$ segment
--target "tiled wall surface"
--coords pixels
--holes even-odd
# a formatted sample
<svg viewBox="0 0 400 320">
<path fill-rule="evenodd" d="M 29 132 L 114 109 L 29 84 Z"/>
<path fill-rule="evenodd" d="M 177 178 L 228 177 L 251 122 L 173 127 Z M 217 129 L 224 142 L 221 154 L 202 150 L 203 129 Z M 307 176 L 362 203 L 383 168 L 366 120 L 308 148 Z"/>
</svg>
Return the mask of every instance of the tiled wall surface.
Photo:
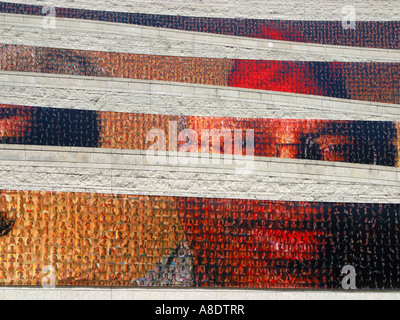
<svg viewBox="0 0 400 320">
<path fill-rule="evenodd" d="M 106 11 L 79 9 L 55 8 L 55 14 L 60 17 L 97 21 L 104 21 L 170 29 L 245 37 L 311 43 L 360 47 L 365 47 L 395 49 L 399 48 L 398 36 L 396 32 L 399 26 L 399 22 L 385 21 L 358 21 L 358 28 L 343 28 L 342 21 L 314 21 L 276 20 L 238 19 L 202 17 L 190 17 L 186 16 L 125 13 Z M 0 12 L 15 14 L 35 15 L 39 17 L 42 13 L 42 7 L 38 6 L 0 2 Z"/>
<path fill-rule="evenodd" d="M 157 148 L 158 151 L 177 151 L 187 147 L 186 142 L 182 140 L 180 133 L 189 130 L 191 131 L 190 153 L 218 154 L 275 158 L 314 160 L 375 165 L 391 167 L 399 166 L 398 146 L 400 139 L 397 130 L 400 122 L 311 120 L 295 119 L 262 119 L 223 117 L 210 117 L 180 116 L 109 112 L 99 112 L 30 106 L 0 105 L 0 117 L 4 119 L 0 139 L 3 144 L 12 144 L 46 146 L 102 148 L 106 149 L 147 150 Z M 164 143 L 154 144 L 155 140 L 148 135 L 156 127 L 164 137 Z M 220 141 L 222 135 L 225 141 Z M 248 143 L 244 148 L 243 143 Z"/>
<path fill-rule="evenodd" d="M 267 289 L 342 289 L 342 267 L 352 265 L 357 271 L 357 287 L 361 289 L 397 289 L 400 283 L 398 266 L 399 256 L 399 241 L 398 232 L 400 205 L 394 204 L 298 202 L 189 197 L 176 197 L 66 192 L 53 192 L 36 190 L 1 190 L 0 195 L 0 209 L 8 214 L 6 219 L 2 216 L 0 247 L 0 284 L 4 286 L 41 286 L 43 273 L 50 272 L 55 285 L 75 287 L 137 287 Z"/>
<path fill-rule="evenodd" d="M 340 20 L 343 16 L 342 8 L 348 5 L 352 5 L 357 8 L 358 16 L 361 21 L 394 21 L 399 20 L 399 3 L 395 0 L 386 0 L 380 1 L 370 0 L 366 1 L 360 0 L 354 0 L 350 1 L 344 0 L 330 0 L 326 1 L 310 2 L 302 0 L 296 0 L 283 2 L 279 0 L 265 1 L 267 0 L 252 0 L 244 3 L 240 0 L 231 1 L 227 0 L 220 1 L 217 3 L 212 0 L 203 1 L 200 7 L 198 1 L 187 1 L 183 0 L 175 1 L 164 1 L 161 3 L 156 0 L 152 0 L 144 2 L 137 0 L 128 1 L 120 0 L 114 0 L 110 1 L 102 0 L 89 1 L 82 0 L 71 2 L 67 0 L 59 0 L 56 5 L 64 7 L 97 10 L 118 11 L 140 13 L 181 15 L 185 16 L 245 18 L 281 20 Z M 12 3 L 30 4 L 37 5 L 37 1 L 27 0 L 16 0 Z"/>
<path fill-rule="evenodd" d="M 400 65 L 396 63 L 353 63 L 294 61 L 287 61 L 235 59 L 223 59 L 159 56 L 128 54 L 111 52 L 85 51 L 15 45 L 1 45 L 0 50 L 1 54 L 0 67 L 2 71 L 11 71 L 45 73 L 65 75 L 82 75 L 87 76 L 165 81 L 227 87 L 235 87 L 271 91 L 286 92 L 374 102 L 399 104 L 400 94 L 398 76 Z"/>
<path fill-rule="evenodd" d="M 42 30 L 41 17 L 6 14 L 0 14 L 0 42 L 4 44 L 32 47 L 61 48 L 75 52 L 79 50 L 102 51 L 104 55 L 119 55 L 124 57 L 141 55 L 174 57 L 180 61 L 206 61 L 209 65 L 212 58 L 222 64 L 217 70 L 228 70 L 235 59 L 244 59 L 234 64 L 238 77 L 229 77 L 229 73 L 211 83 L 206 83 L 194 74 L 195 84 L 171 82 L 176 78 L 122 79 L 113 76 L 124 77 L 122 64 L 107 73 L 86 74 L 70 68 L 66 75 L 39 73 L 29 62 L 36 61 L 37 48 L 33 51 L 18 49 L 21 59 L 11 66 L 1 59 L 4 71 L 0 71 L 0 103 L 7 104 L 113 112 L 131 112 L 171 115 L 289 119 L 306 119 L 400 121 L 398 102 L 398 88 L 393 87 L 397 73 L 390 68 L 398 68 L 399 56 L 398 50 L 390 50 L 397 42 L 384 43 L 387 37 L 370 38 L 380 49 L 372 48 L 344 47 L 227 36 L 176 30 L 89 20 L 58 19 L 56 30 Z M 124 150 L 17 145 L 1 145 L 0 160 L 0 189 L 16 190 L 42 190 L 200 197 L 210 197 L 294 201 L 377 203 L 398 203 L 400 198 L 399 169 L 379 166 L 291 159 L 256 158 L 256 172 L 249 176 L 237 174 L 232 167 L 224 165 L 210 167 L 186 166 L 150 166 L 143 152 Z M 199 6 L 197 1 L 103 1 L 57 1 L 58 6 L 94 10 L 121 11 L 137 13 L 210 17 L 329 21 L 340 21 L 343 17 L 342 7 L 349 4 L 355 7 L 358 19 L 372 22 L 400 20 L 397 1 L 324 1 L 309 3 L 303 0 L 287 1 L 209 1 Z M 68 288 L 48 289 L 11 287 L 0 289 L 0 299 L 175 299 L 201 299 L 205 300 L 234 299 L 399 299 L 398 291 L 283 291 L 171 289 L 99 289 Z M 294 91 L 290 93 L 253 89 L 269 89 L 247 84 L 253 79 L 242 79 L 240 74 L 262 63 L 248 61 L 252 59 L 300 62 L 334 65 L 355 75 L 346 79 L 346 94 L 335 94 L 336 98 L 303 94 L 311 91 Z M 375 64 L 376 69 L 368 74 L 367 81 L 360 83 L 359 76 Z M 35 1 L 17 0 L 12 2 L 38 5 Z M 225 85 L 230 81 L 237 84 L 230 88 L 214 85 Z M 94 62 L 92 70 L 96 71 L 100 64 Z M 255 74 L 260 74 L 257 66 Z M 320 78 L 327 79 L 324 73 Z"/>
</svg>

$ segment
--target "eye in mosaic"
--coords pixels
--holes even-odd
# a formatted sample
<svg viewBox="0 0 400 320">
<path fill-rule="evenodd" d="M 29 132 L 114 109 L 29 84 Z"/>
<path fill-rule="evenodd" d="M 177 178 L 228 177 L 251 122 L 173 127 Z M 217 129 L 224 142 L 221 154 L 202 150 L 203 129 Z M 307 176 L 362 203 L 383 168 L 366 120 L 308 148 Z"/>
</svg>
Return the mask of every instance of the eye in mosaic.
<svg viewBox="0 0 400 320">
<path fill-rule="evenodd" d="M 349 265 L 357 270 L 357 289 L 400 289 L 400 204 L 296 202 L 236 199 L 198 198 L 25 190 L 0 190 L 0 286 L 43 286 L 43 275 L 50 271 L 56 286 L 83 287 L 198 287 L 278 289 L 342 289 L 342 268 Z M 108 112 L 0 104 L 0 143 L 7 144 L 135 150 L 149 150 L 157 144 L 148 135 L 156 129 L 164 135 L 163 146 L 158 138 L 157 150 L 193 153 L 248 155 L 245 151 L 252 145 L 254 156 L 308 160 L 310 167 L 317 161 L 349 163 L 400 168 L 400 122 L 390 121 L 303 120 L 221 117 L 179 116 Z M 374 63 L 248 60 L 161 56 L 0 44 L 0 71 L 160 81 L 311 95 L 318 99 L 335 98 L 394 105 L 400 103 L 400 63 Z M 172 16 L 60 8 L 55 8 L 56 17 L 62 18 L 101 21 L 241 37 L 368 48 L 399 49 L 400 21 L 366 22 L 358 21 L 356 30 L 344 29 L 340 21 L 282 21 Z M 41 6 L 3 2 L 0 6 L 0 13 L 43 16 Z M 253 142 L 248 139 L 247 131 L 252 131 Z M 194 134 L 180 136 L 180 131 Z"/>
<path fill-rule="evenodd" d="M 399 166 L 399 134 L 400 124 L 396 122 L 308 120 L 226 118 L 186 116 L 174 116 L 104 112 L 5 105 L 0 105 L 0 143 L 10 144 L 84 147 L 140 150 L 149 150 L 153 143 L 152 139 L 148 139 L 149 132 L 155 128 L 166 134 L 165 147 L 156 149 L 162 151 L 174 151 L 218 154 L 245 155 L 246 130 L 254 130 L 254 156 L 266 157 L 315 160 L 389 166 Z M 176 134 L 185 130 L 193 130 L 196 134 L 198 141 L 179 140 Z M 241 141 L 234 139 L 234 130 L 241 130 Z M 175 136 L 176 149 L 172 150 L 168 148 L 173 136 Z M 205 131 L 209 136 L 205 143 L 203 137 Z M 224 134 L 228 130 L 228 136 Z"/>
</svg>

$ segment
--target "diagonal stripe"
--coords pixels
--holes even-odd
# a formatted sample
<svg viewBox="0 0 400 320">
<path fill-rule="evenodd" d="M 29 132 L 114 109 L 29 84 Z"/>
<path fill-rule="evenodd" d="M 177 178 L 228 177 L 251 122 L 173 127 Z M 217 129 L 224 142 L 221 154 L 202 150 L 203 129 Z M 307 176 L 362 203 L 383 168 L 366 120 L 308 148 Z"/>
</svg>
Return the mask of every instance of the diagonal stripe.
<svg viewBox="0 0 400 320">
<path fill-rule="evenodd" d="M 376 48 L 400 49 L 398 30 L 400 26 L 400 22 L 391 21 L 385 22 L 369 22 L 357 21 L 357 29 L 345 29 L 340 21 L 284 21 L 216 18 L 206 18 L 128 13 L 62 8 L 56 8 L 56 13 L 58 17 L 122 23 L 154 27 L 219 34 L 266 39 L 335 45 Z M 0 12 L 19 14 L 42 15 L 42 6 L 0 2 Z"/>
<path fill-rule="evenodd" d="M 42 72 L 44 73 L 123 78 L 191 83 L 218 86 L 224 86 L 306 94 L 358 100 L 391 103 L 400 103 L 400 65 L 396 63 L 341 63 L 241 60 L 156 56 L 117 53 L 73 50 L 10 45 L 0 45 L 0 69 L 6 71 Z"/>
<path fill-rule="evenodd" d="M 181 16 L 198 17 L 205 17 L 243 19 L 253 18 L 255 19 L 323 21 L 337 21 L 342 20 L 344 14 L 342 10 L 345 6 L 352 5 L 356 10 L 358 21 L 396 21 L 400 20 L 399 10 L 400 6 L 397 0 L 384 0 L 384 6 L 382 2 L 371 1 L 367 3 L 363 0 L 352 0 L 351 5 L 347 0 L 318 0 L 311 2 L 300 0 L 295 0 L 283 3 L 281 0 L 249 0 L 244 3 L 239 0 L 220 0 L 218 3 L 213 0 L 203 0 L 200 5 L 197 0 L 179 0 L 171 1 L 149 0 L 145 2 L 138 0 L 94 0 L 90 2 L 83 0 L 75 0 L 72 2 L 68 0 L 60 0 L 56 3 L 61 7 L 73 9 L 116 11 L 131 13 L 136 13 Z M 12 0 L 5 3 L 36 5 L 38 4 L 36 0 Z"/>
<path fill-rule="evenodd" d="M 355 120 L 400 121 L 400 109 L 397 105 L 367 102 L 324 97 L 309 96 L 290 93 L 268 92 L 236 88 L 216 88 L 211 86 L 128 79 L 95 78 L 91 77 L 66 75 L 62 76 L 42 73 L 12 72 L 1 71 L 0 76 L 0 99 L 4 104 L 19 105 L 33 105 L 56 108 L 134 113 L 228 117 L 293 119 Z"/>
<path fill-rule="evenodd" d="M 395 50 L 369 48 L 336 46 L 265 39 L 249 38 L 166 29 L 116 23 L 61 18 L 57 18 L 56 29 L 49 30 L 43 29 L 43 17 L 34 15 L 0 14 L 0 39 L 0 43 L 9 44 L 17 44 L 79 50 L 110 51 L 114 52 L 156 55 L 238 59 L 305 61 L 369 62 L 400 62 L 400 50 Z"/>
<path fill-rule="evenodd" d="M 400 191 L 400 183 L 398 177 L 398 170 L 395 168 L 335 163 L 312 162 L 305 160 L 264 158 L 255 162 L 256 170 L 252 175 L 238 174 L 232 166 L 216 165 L 203 167 L 195 166 L 173 166 L 149 165 L 145 159 L 145 155 L 138 155 L 134 152 L 87 148 L 25 146 L 5 145 L 1 153 L 0 182 L 4 189 L 30 189 L 37 190 L 132 194 L 199 197 L 207 197 L 211 195 L 221 198 L 249 198 L 261 200 L 352 202 L 398 203 L 398 195 Z"/>
</svg>

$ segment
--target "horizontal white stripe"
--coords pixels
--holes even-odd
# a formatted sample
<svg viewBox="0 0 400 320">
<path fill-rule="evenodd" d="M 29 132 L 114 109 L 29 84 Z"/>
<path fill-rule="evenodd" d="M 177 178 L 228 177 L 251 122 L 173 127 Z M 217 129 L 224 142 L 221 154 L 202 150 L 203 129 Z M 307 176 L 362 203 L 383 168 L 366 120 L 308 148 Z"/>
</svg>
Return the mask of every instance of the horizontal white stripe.
<svg viewBox="0 0 400 320">
<path fill-rule="evenodd" d="M 256 39 L 173 30 L 144 27 L 114 23 L 57 18 L 55 30 L 43 29 L 42 25 L 43 17 L 23 15 L 0 14 L 0 26 L 4 27 L 0 32 L 0 43 L 70 49 L 157 55 L 239 59 L 284 60 L 295 61 L 331 61 L 354 62 L 400 62 L 400 50 L 394 50 L 332 46 L 328 45 L 310 44 L 271 40 Z"/>
<path fill-rule="evenodd" d="M 400 300 L 400 294 L 396 292 L 374 291 L 358 291 L 306 290 L 242 290 L 236 290 L 219 288 L 215 289 L 172 289 L 164 288 L 160 289 L 144 288 L 131 289 L 77 288 L 40 289 L 36 288 L 2 288 L 0 291 L 0 299 L 5 300 L 91 300 L 164 300 L 196 300 L 210 301 L 214 304 L 218 304 L 218 300 L 224 301 L 234 300 L 238 301 L 253 300 L 362 300 Z"/>
<path fill-rule="evenodd" d="M 0 103 L 21 105 L 90 110 L 175 115 L 264 118 L 301 119 L 354 120 L 381 120 L 400 121 L 400 110 L 399 105 L 357 101 L 316 96 L 245 89 L 153 81 L 85 77 L 81 76 L 57 75 L 17 72 L 0 72 Z"/>
<path fill-rule="evenodd" d="M 398 203 L 400 194 L 400 170 L 397 168 L 291 159 L 262 158 L 256 157 L 254 161 L 254 173 L 244 174 L 238 169 L 244 164 L 238 162 L 231 164 L 176 164 L 169 161 L 175 157 L 173 153 L 168 153 L 168 165 L 150 165 L 144 151 L 137 151 L 105 149 L 3 145 L 0 154 L 0 184 L 2 189 L 68 191 L 102 193 L 157 195 L 255 199 L 264 200 L 340 202 L 383 202 Z M 247 161 L 252 159 L 245 157 Z"/>
<path fill-rule="evenodd" d="M 313 1 L 297 0 L 249 0 L 245 1 L 241 0 L 203 0 L 200 2 L 196 0 L 95 0 L 88 1 L 84 0 L 76 0 L 72 1 L 68 0 L 50 0 L 42 3 L 35 0 L 13 0 L 8 2 L 41 5 L 52 3 L 59 7 L 86 9 L 124 12 L 175 15 L 203 17 L 242 18 L 248 18 L 278 20 L 332 20 L 341 21 L 343 17 L 342 8 L 345 6 L 351 5 L 355 7 L 358 21 L 377 21 L 400 20 L 400 3 L 396 0 L 354 0 L 350 1 L 346 0 L 317 0 Z"/>
</svg>

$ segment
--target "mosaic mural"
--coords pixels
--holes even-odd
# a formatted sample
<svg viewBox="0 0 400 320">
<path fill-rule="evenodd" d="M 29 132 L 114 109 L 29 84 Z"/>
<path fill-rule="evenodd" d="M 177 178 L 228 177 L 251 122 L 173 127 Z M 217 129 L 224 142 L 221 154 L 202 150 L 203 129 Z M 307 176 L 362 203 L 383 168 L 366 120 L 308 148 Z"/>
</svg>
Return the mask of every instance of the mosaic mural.
<svg viewBox="0 0 400 320">
<path fill-rule="evenodd" d="M 400 21 L 357 21 L 356 29 L 344 29 L 341 21 L 307 21 L 273 20 L 239 19 L 194 17 L 116 12 L 79 9 L 55 8 L 56 17 L 121 23 L 152 27 L 235 36 L 309 43 L 373 48 L 400 49 L 399 33 Z M 34 15 L 38 16 L 42 15 L 43 6 L 0 2 L 0 12 L 16 14 Z"/>
<path fill-rule="evenodd" d="M 388 166 L 400 166 L 399 157 L 399 123 L 393 122 L 365 121 L 296 120 L 272 119 L 222 118 L 211 117 L 175 116 L 105 112 L 6 105 L 0 105 L 0 142 L 7 144 L 62 146 L 142 150 L 149 150 L 155 139 L 148 139 L 149 132 L 155 128 L 165 133 L 166 138 L 165 151 L 171 151 L 247 155 L 245 145 L 247 140 L 246 130 L 254 130 L 254 156 L 279 158 L 302 159 Z M 182 140 L 178 139 L 178 133 L 190 129 L 196 132 L 198 141 Z M 241 140 L 234 140 L 234 130 L 240 130 Z M 175 144 L 176 150 L 167 149 L 171 142 Z M 204 131 L 208 134 L 209 138 L 203 139 Z M 220 134 L 228 131 L 228 136 Z"/>
<path fill-rule="evenodd" d="M 359 289 L 383 288 L 387 289 L 400 288 L 399 205 L 334 203 L 287 202 L 221 199 L 123 195 L 55 192 L 19 191 L 2 190 L 0 194 L 0 230 L 0 284 L 8 286 L 16 285 L 31 286 L 42 285 L 43 271 L 52 268 L 57 286 L 90 286 L 121 287 L 142 286 L 260 288 L 319 288 L 332 289 L 341 288 L 341 269 L 348 264 L 357 269 L 357 285 Z"/>
<path fill-rule="evenodd" d="M 100 287 L 198 287 L 308 289 L 340 289 L 342 285 L 342 267 L 351 266 L 357 271 L 357 289 L 400 289 L 400 204 L 289 202 L 236 199 L 195 198 L 66 192 L 0 190 L 0 286 L 43 286 L 44 275 L 58 286 Z M 178 150 L 189 145 L 191 152 L 226 153 L 243 150 L 248 142 L 243 134 L 247 130 L 254 130 L 254 156 L 400 167 L 400 122 L 261 119 L 223 117 L 176 116 L 75 110 L 0 104 L 0 143 L 7 144 L 147 150 L 154 141 L 147 141 L 148 132 L 156 128 L 166 134 L 166 147 L 175 142 Z M 292 93 L 370 102 L 400 104 L 400 67 L 399 63 L 274 61 L 160 56 L 0 44 L 0 71 L 36 72 L 50 74 L 161 81 Z M 254 38 L 370 48 L 399 49 L 400 21 L 366 22 L 358 21 L 356 30 L 345 30 L 338 21 L 283 21 L 189 17 L 56 8 L 56 17 L 110 22 Z M 0 2 L 0 13 L 43 16 L 41 6 Z M 231 138 L 218 135 L 223 130 L 242 133 L 238 145 L 229 151 L 225 142 Z M 200 133 L 195 139 L 177 140 L 175 133 L 190 130 Z M 201 134 L 204 129 L 211 134 L 204 143 Z M 213 131 L 221 144 L 214 146 Z"/>
<path fill-rule="evenodd" d="M 245 60 L 141 55 L 135 54 L 73 50 L 0 44 L 0 71 L 11 71 L 90 76 L 162 81 L 254 89 L 312 95 L 357 100 L 399 104 L 400 100 L 400 64 L 396 63 L 309 62 Z"/>
</svg>

